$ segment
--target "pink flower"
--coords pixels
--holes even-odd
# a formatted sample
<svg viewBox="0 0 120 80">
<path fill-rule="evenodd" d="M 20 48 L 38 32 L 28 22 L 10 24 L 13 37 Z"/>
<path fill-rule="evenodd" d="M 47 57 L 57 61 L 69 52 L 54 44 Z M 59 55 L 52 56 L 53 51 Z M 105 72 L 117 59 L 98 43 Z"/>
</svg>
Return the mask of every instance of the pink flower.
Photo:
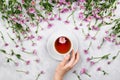
<svg viewBox="0 0 120 80">
<path fill-rule="evenodd" d="M 72 7 L 72 10 L 76 10 L 77 8 L 76 4 L 75 6 Z"/>
<path fill-rule="evenodd" d="M 96 63 L 92 61 L 90 63 L 91 67 L 92 66 Z"/>
<path fill-rule="evenodd" d="M 23 15 L 21 14 L 18 15 L 21 17 L 23 17 Z"/>
<path fill-rule="evenodd" d="M 98 19 L 101 19 L 101 16 L 97 15 L 99 14 L 94 14 L 94 17 Z"/>
<path fill-rule="evenodd" d="M 20 46 L 18 45 L 14 46 L 17 48 Z"/>
<path fill-rule="evenodd" d="M 59 43 L 63 44 L 67 42 L 66 41 L 65 37 L 60 37 L 59 39 Z"/>
<path fill-rule="evenodd" d="M 63 22 L 67 23 L 65 24 L 71 23 L 67 20 Z"/>
<path fill-rule="evenodd" d="M 31 40 L 35 38 L 35 36 L 33 35 L 29 35 L 31 36 L 28 36 L 27 40 Z"/>
<path fill-rule="evenodd" d="M 24 24 L 25 22 L 25 20 L 20 20 L 20 24 Z"/>
<path fill-rule="evenodd" d="M 61 21 L 61 18 L 59 16 L 58 20 Z"/>
<path fill-rule="evenodd" d="M 113 38 L 115 38 L 117 36 L 114 34 L 109 35 Z"/>
<path fill-rule="evenodd" d="M 54 25 L 49 23 L 48 25 L 48 29 L 52 27 Z"/>
<path fill-rule="evenodd" d="M 40 74 L 44 74 L 45 72 L 44 71 L 40 71 Z"/>
<path fill-rule="evenodd" d="M 96 40 L 96 38 L 95 37 L 91 37 L 91 39 Z"/>
<path fill-rule="evenodd" d="M 87 21 L 85 22 L 90 22 L 93 18 L 93 16 L 89 16 L 83 20 Z"/>
<path fill-rule="evenodd" d="M 33 0 L 31 2 L 32 6 L 35 6 L 36 2 Z"/>
<path fill-rule="evenodd" d="M 80 74 L 86 74 L 87 71 L 86 68 L 82 68 L 80 72 Z"/>
<path fill-rule="evenodd" d="M 116 3 L 119 4 L 120 4 L 120 2 Z"/>
<path fill-rule="evenodd" d="M 78 0 L 79 2 L 83 2 L 82 3 L 86 1 L 87 0 Z"/>
<path fill-rule="evenodd" d="M 74 70 L 73 73 L 76 73 L 76 70 Z"/>
<path fill-rule="evenodd" d="M 88 50 L 84 50 L 84 53 L 87 54 L 88 54 Z"/>
<path fill-rule="evenodd" d="M 35 9 L 31 7 L 31 8 L 28 9 L 29 13 L 33 13 L 31 14 L 35 13 Z"/>
<path fill-rule="evenodd" d="M 15 66 L 19 66 L 19 63 L 15 62 Z"/>
<path fill-rule="evenodd" d="M 26 71 L 25 74 L 29 74 L 29 71 Z"/>
<path fill-rule="evenodd" d="M 99 67 L 98 66 L 97 71 L 101 71 L 101 67 Z"/>
<path fill-rule="evenodd" d="M 38 41 L 42 39 L 42 36 L 38 36 L 37 39 Z"/>
<path fill-rule="evenodd" d="M 80 12 L 79 15 L 79 19 L 81 19 L 81 21 L 84 17 L 84 16 L 83 12 Z"/>
<path fill-rule="evenodd" d="M 32 45 L 32 46 L 36 46 L 37 44 L 33 42 Z"/>
<path fill-rule="evenodd" d="M 73 28 L 76 30 L 79 30 L 79 28 L 77 27 Z"/>
<path fill-rule="evenodd" d="M 85 6 L 81 5 L 80 4 L 80 9 L 85 9 Z"/>
<path fill-rule="evenodd" d="M 88 61 L 86 62 L 88 62 L 92 59 L 88 57 L 86 60 Z"/>
<path fill-rule="evenodd" d="M 85 38 L 85 40 L 89 39 L 91 37 L 89 33 L 88 33 Z"/>
<path fill-rule="evenodd" d="M 22 7 L 21 6 L 17 6 L 18 10 L 21 11 L 22 9 Z"/>
<path fill-rule="evenodd" d="M 65 8 L 64 7 L 61 11 L 61 13 L 65 13 L 69 11 L 69 9 Z"/>
<path fill-rule="evenodd" d="M 35 48 L 33 51 L 34 56 L 35 55 L 37 55 L 37 50 Z"/>
<path fill-rule="evenodd" d="M 102 47 L 100 46 L 96 47 L 99 49 Z"/>
<path fill-rule="evenodd" d="M 82 23 L 80 23 L 80 26 L 82 26 Z"/>
<path fill-rule="evenodd" d="M 113 39 L 112 42 L 115 42 L 116 40 L 117 39 Z"/>
<path fill-rule="evenodd" d="M 106 34 L 110 33 L 108 32 L 110 31 L 105 31 Z"/>
<path fill-rule="evenodd" d="M 10 44 L 6 43 L 4 45 L 5 47 L 9 45 Z"/>
<path fill-rule="evenodd" d="M 58 15 L 56 14 L 54 14 L 54 18 L 57 18 Z"/>
<path fill-rule="evenodd" d="M 24 2 L 26 1 L 22 0 L 22 4 L 26 3 Z"/>
<path fill-rule="evenodd" d="M 51 16 L 50 21 L 53 21 L 55 19 L 52 17 Z"/>
<path fill-rule="evenodd" d="M 92 30 L 100 31 L 98 30 L 100 30 L 99 27 L 96 26 L 92 26 Z"/>
<path fill-rule="evenodd" d="M 22 49 L 23 52 L 26 50 L 23 46 Z"/>
<path fill-rule="evenodd" d="M 40 62 L 40 59 L 38 59 L 34 60 L 38 63 Z"/>
<path fill-rule="evenodd" d="M 30 63 L 29 59 L 27 62 L 26 60 L 26 65 L 29 65 Z"/>
<path fill-rule="evenodd" d="M 66 3 L 66 1 L 64 0 L 59 0 L 59 3 Z"/>
<path fill-rule="evenodd" d="M 111 38 L 109 37 L 104 37 L 104 40 L 111 42 Z"/>
<path fill-rule="evenodd" d="M 107 63 L 108 65 L 112 63 L 110 62 L 109 60 Z"/>
<path fill-rule="evenodd" d="M 33 23 L 31 23 L 29 24 L 33 27 L 37 26 Z"/>
</svg>

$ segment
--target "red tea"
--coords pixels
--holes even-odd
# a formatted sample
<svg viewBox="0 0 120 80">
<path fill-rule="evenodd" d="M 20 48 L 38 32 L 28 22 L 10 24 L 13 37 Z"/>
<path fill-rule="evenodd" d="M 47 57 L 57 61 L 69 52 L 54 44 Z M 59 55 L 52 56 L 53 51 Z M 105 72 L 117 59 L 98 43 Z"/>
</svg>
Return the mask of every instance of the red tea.
<svg viewBox="0 0 120 80">
<path fill-rule="evenodd" d="M 63 54 L 67 53 L 70 49 L 71 47 L 71 43 L 69 39 L 63 36 L 59 37 L 55 42 L 55 48 L 59 53 Z"/>
</svg>

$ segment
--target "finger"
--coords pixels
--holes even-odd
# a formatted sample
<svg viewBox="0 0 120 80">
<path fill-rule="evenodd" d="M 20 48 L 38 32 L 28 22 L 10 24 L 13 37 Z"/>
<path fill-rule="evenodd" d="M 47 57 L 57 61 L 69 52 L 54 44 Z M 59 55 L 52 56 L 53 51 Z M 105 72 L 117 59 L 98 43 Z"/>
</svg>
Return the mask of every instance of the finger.
<svg viewBox="0 0 120 80">
<path fill-rule="evenodd" d="M 80 54 L 77 50 L 76 56 L 75 54 L 76 57 L 74 58 L 76 58 L 74 62 L 73 66 L 75 66 L 79 60 Z"/>
<path fill-rule="evenodd" d="M 64 65 L 68 62 L 70 58 L 70 54 L 66 55 L 62 62 L 60 64 Z"/>
<path fill-rule="evenodd" d="M 75 54 L 73 49 L 72 51 L 72 56 L 70 60 L 65 66 L 66 68 L 70 67 L 71 68 L 75 60 Z"/>
</svg>

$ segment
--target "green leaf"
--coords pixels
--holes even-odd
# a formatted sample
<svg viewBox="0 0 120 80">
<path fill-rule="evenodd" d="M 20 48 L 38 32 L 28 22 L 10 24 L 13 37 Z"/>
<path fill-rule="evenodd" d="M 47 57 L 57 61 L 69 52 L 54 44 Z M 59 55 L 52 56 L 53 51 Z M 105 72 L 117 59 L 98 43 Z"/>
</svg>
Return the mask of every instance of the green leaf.
<svg viewBox="0 0 120 80">
<path fill-rule="evenodd" d="M 19 10 L 15 10 L 15 12 L 13 13 L 19 14 L 22 12 Z"/>
<path fill-rule="evenodd" d="M 101 59 L 108 59 L 110 54 L 108 54 L 103 56 L 102 55 Z"/>
<path fill-rule="evenodd" d="M 18 32 L 19 31 L 23 32 L 24 30 L 21 24 L 17 23 L 16 23 L 14 27 L 14 30 L 15 28 Z"/>
<path fill-rule="evenodd" d="M 4 53 L 5 55 L 6 53 L 6 51 L 2 49 L 0 49 L 0 52 Z"/>
<path fill-rule="evenodd" d="M 42 6 L 49 12 L 52 12 L 53 8 L 53 5 L 48 2 L 43 2 L 45 3 L 41 2 L 38 4 Z"/>
<path fill-rule="evenodd" d="M 15 54 L 13 50 L 12 51 L 11 55 L 13 56 Z"/>
<path fill-rule="evenodd" d="M 7 21 L 8 17 L 3 15 L 2 16 L 3 21 L 5 18 Z"/>
<path fill-rule="evenodd" d="M 113 56 L 112 58 L 113 60 L 116 59 L 116 56 Z"/>
<path fill-rule="evenodd" d="M 10 62 L 9 58 L 8 60 L 7 58 L 7 62 Z"/>
<path fill-rule="evenodd" d="M 16 57 L 19 59 L 21 59 L 21 55 L 20 54 L 16 54 Z"/>
</svg>

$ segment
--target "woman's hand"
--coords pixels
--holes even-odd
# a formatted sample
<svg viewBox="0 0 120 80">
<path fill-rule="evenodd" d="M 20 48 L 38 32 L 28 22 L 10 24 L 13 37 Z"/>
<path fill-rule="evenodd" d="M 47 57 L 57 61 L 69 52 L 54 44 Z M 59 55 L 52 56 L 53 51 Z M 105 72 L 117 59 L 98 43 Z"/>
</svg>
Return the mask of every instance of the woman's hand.
<svg viewBox="0 0 120 80">
<path fill-rule="evenodd" d="M 70 54 L 66 55 L 66 56 L 63 61 L 59 63 L 56 69 L 54 77 L 54 80 L 62 80 L 66 72 L 67 72 L 73 68 L 78 61 L 79 59 L 79 54 L 77 51 L 76 55 L 73 49 L 72 52 L 71 58 L 70 59 Z"/>
</svg>

